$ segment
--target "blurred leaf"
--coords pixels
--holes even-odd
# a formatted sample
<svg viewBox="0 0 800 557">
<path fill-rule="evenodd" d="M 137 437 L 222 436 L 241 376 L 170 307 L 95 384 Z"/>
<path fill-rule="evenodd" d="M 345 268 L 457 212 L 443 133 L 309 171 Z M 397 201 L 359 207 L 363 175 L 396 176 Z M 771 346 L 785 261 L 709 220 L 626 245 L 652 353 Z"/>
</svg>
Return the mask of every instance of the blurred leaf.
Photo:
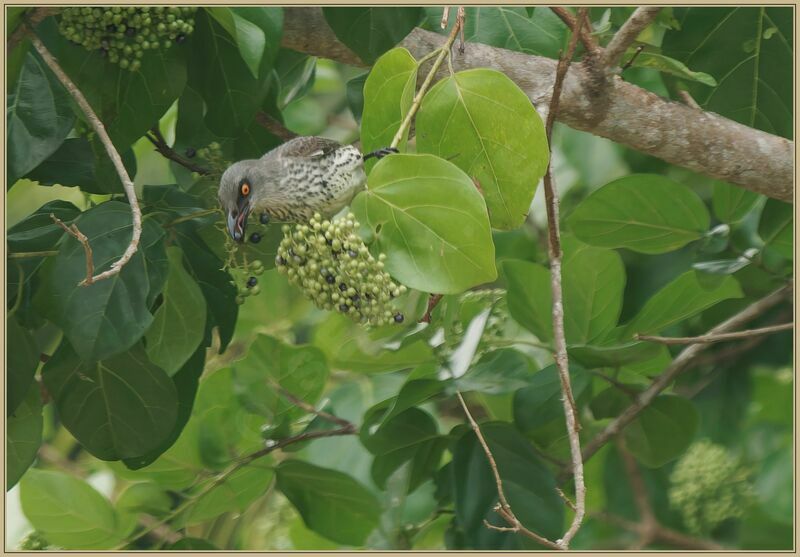
<svg viewBox="0 0 800 557">
<path fill-rule="evenodd" d="M 281 110 L 292 101 L 303 96 L 314 86 L 317 58 L 288 49 L 280 48 L 276 59 L 275 66 L 279 87 L 277 107 Z"/>
<path fill-rule="evenodd" d="M 185 551 L 197 551 L 216 550 L 220 549 L 204 539 L 191 537 L 185 537 L 174 543 L 166 546 L 163 549 L 170 551 L 184 550 Z"/>
<path fill-rule="evenodd" d="M 416 134 L 417 148 L 420 153 L 430 153 L 451 161 L 476 182 L 484 197 L 493 227 L 506 230 L 520 226 L 528 213 L 537 185 L 547 169 L 549 154 L 543 122 L 524 92 L 505 75 L 495 70 L 480 68 L 460 72 L 439 82 L 425 95 L 416 120 Z"/>
<path fill-rule="evenodd" d="M 715 214 L 722 222 L 729 223 L 734 223 L 740 221 L 752 208 L 759 198 L 758 194 L 752 191 L 720 181 L 715 181 L 713 191 L 712 206 Z"/>
<path fill-rule="evenodd" d="M 552 317 L 549 309 L 552 305 L 551 300 L 550 273 L 548 269 L 541 265 L 525 261 L 509 260 L 503 263 L 503 274 L 508 286 L 508 305 L 511 316 L 514 320 L 537 336 L 542 342 L 548 342 L 552 340 Z"/>
<path fill-rule="evenodd" d="M 219 7 L 205 8 L 211 16 L 222 26 L 235 41 L 242 58 L 248 66 L 253 77 L 257 79 L 259 75 L 259 71 L 266 44 L 266 37 L 263 29 L 236 13 L 235 9 Z"/>
<path fill-rule="evenodd" d="M 138 347 L 132 350 L 95 363 L 82 363 L 68 343 L 64 341 L 44 367 L 42 374 L 45 385 L 52 396 L 62 422 L 90 453 L 102 460 L 115 460 L 140 456 L 155 448 L 170 434 L 175 423 L 178 403 L 175 387 L 166 374 L 147 360 L 144 351 Z"/>
<path fill-rule="evenodd" d="M 420 7 L 323 7 L 323 14 L 328 24 L 334 32 L 337 38 L 368 64 L 372 64 L 384 53 L 399 43 L 419 22 L 423 14 Z"/>
<path fill-rule="evenodd" d="M 792 522 L 793 511 L 793 490 L 792 473 L 794 469 L 793 462 L 793 451 L 788 447 L 769 455 L 765 458 L 755 479 L 755 492 L 762 511 L 773 520 L 788 524 Z"/>
<path fill-rule="evenodd" d="M 364 87 L 369 74 L 367 71 L 350 79 L 346 85 L 346 93 L 348 106 L 357 122 L 361 122 L 364 106 Z"/>
<path fill-rule="evenodd" d="M 344 473 L 319 467 L 299 460 L 285 460 L 277 468 L 277 486 L 300 513 L 306 526 L 317 533 L 333 541 L 343 544 L 357 546 L 362 545 L 372 530 L 377 527 L 380 514 L 380 503 L 369 490 Z"/>
<path fill-rule="evenodd" d="M 655 333 L 699 313 L 721 301 L 732 298 L 741 298 L 743 295 L 737 281 L 732 276 L 713 277 L 717 279 L 710 285 L 700 281 L 696 271 L 686 271 L 651 297 L 635 317 L 625 327 L 620 338 L 631 337 L 636 333 L 645 334 Z"/>
<path fill-rule="evenodd" d="M 655 356 L 659 349 L 656 343 L 634 341 L 622 342 L 617 339 L 614 343 L 604 343 L 600 345 L 568 345 L 569 356 L 577 362 L 588 368 L 610 367 L 617 368 L 629 364 L 649 359 Z"/>
<path fill-rule="evenodd" d="M 707 7 L 675 8 L 675 16 L 680 22 L 679 30 L 666 32 L 662 45 L 663 53 L 684 63 L 696 71 L 706 72 L 718 79 L 718 86 L 712 89 L 697 83 L 688 83 L 688 91 L 704 109 L 717 113 L 749 126 L 786 137 L 792 138 L 792 111 L 793 83 L 791 67 L 793 31 L 791 9 L 784 7 Z"/>
<path fill-rule="evenodd" d="M 486 209 L 482 199 L 469 178 L 451 163 L 429 155 L 389 155 L 380 160 L 371 173 L 368 190 L 357 195 L 351 206 L 361 222 L 376 234 L 371 249 L 387 254 L 386 269 L 392 276 L 410 288 L 435 293 L 455 293 L 495 279 L 494 250 Z"/>
<path fill-rule="evenodd" d="M 514 424 L 524 432 L 531 432 L 557 420 L 563 421 L 564 413 L 560 378 L 557 367 L 553 364 L 534 374 L 526 387 L 515 392 L 513 405 L 514 411 Z M 578 366 L 570 366 L 570 380 L 574 399 L 577 400 L 591 391 L 591 376 L 582 368 Z"/>
<path fill-rule="evenodd" d="M 364 105 L 361 123 L 361 132 L 362 152 L 367 153 L 389 146 L 411 106 L 414 96 L 417 77 L 417 62 L 406 48 L 394 48 L 380 57 L 370 71 L 363 87 L 363 101 Z M 401 151 L 405 151 L 409 130 L 406 129 L 398 146 Z M 371 160 L 365 164 L 369 172 L 377 161 Z"/>
<path fill-rule="evenodd" d="M 693 403 L 687 399 L 672 395 L 660 395 L 654 399 L 624 431 L 626 446 L 637 459 L 647 466 L 657 468 L 681 455 L 692 442 L 698 425 L 698 413 Z"/>
<path fill-rule="evenodd" d="M 31 382 L 23 399 L 16 407 L 14 411 L 8 413 L 6 440 L 7 470 L 6 491 L 10 490 L 20 479 L 35 459 L 42 441 L 43 418 L 42 413 L 42 402 L 39 383 Z"/>
<path fill-rule="evenodd" d="M 631 396 L 612 386 L 602 391 L 591 400 L 590 406 L 592 414 L 595 419 L 600 420 L 617 417 L 623 411 L 632 403 Z"/>
<path fill-rule="evenodd" d="M 171 246 L 166 250 L 169 261 L 169 272 L 163 294 L 164 300 L 154 315 L 153 321 L 145 336 L 147 354 L 151 361 L 171 376 L 181 368 L 195 351 L 203 339 L 206 315 L 206 303 L 200 288 L 183 267 L 183 253 L 179 247 Z"/>
<path fill-rule="evenodd" d="M 7 118 L 8 164 L 7 188 L 54 153 L 64 140 L 72 128 L 75 119 L 69 94 L 36 54 L 31 51 L 27 55 L 17 80 L 15 90 L 9 94 Z"/>
<path fill-rule="evenodd" d="M 462 392 L 477 391 L 488 394 L 503 394 L 513 392 L 529 385 L 533 379 L 535 368 L 534 362 L 526 354 L 510 348 L 504 348 L 489 352 L 483 355 L 477 363 L 470 367 L 466 374 L 456 379 L 457 388 Z"/>
<path fill-rule="evenodd" d="M 47 471 L 31 469 L 21 481 L 20 498 L 24 514 L 33 527 L 54 545 L 67 549 L 110 549 L 122 543 L 124 534 L 118 530 L 118 518 L 109 501 L 83 480 L 59 471 Z"/>
<path fill-rule="evenodd" d="M 14 349 L 7 352 L 6 383 L 6 415 L 10 416 L 26 398 L 30 387 L 34 380 L 34 376 L 39 364 L 39 351 L 35 340 L 29 331 L 20 325 L 13 316 L 6 316 L 6 341 L 8 346 Z"/>
<path fill-rule="evenodd" d="M 416 407 L 411 407 L 382 422 L 378 428 L 373 431 L 373 424 L 377 422 L 380 414 L 371 419 L 367 419 L 360 431 L 359 435 L 363 445 L 374 455 L 381 455 L 401 450 L 438 437 L 438 432 L 436 423 L 430 414 Z"/>
<path fill-rule="evenodd" d="M 172 502 L 170 496 L 159 486 L 151 482 L 133 483 L 126 487 L 119 496 L 116 501 L 116 509 L 119 514 L 132 514 L 135 516 L 141 513 L 145 513 L 155 516 L 162 516 L 167 514 L 172 506 Z"/>
<path fill-rule="evenodd" d="M 446 382 L 438 379 L 438 365 L 421 365 L 410 373 L 405 381 L 398 391 L 396 396 L 376 406 L 385 407 L 385 412 L 380 415 L 379 425 L 383 425 L 392 418 L 405 411 L 426 401 L 440 393 L 445 388 Z"/>
<path fill-rule="evenodd" d="M 762 212 L 758 230 L 759 234 L 766 244 L 774 249 L 784 257 L 792 260 L 794 251 L 793 244 L 793 217 L 794 209 L 792 204 L 786 203 L 772 199 L 768 199 Z"/>
<path fill-rule="evenodd" d="M 615 248 L 623 247 L 642 253 L 653 254 L 671 251 L 699 238 L 709 227 L 709 216 L 707 210 L 698 196 L 689 188 L 662 176 L 647 174 L 637 174 L 612 181 L 589 195 L 572 213 L 567 219 L 570 228 L 580 240 L 594 246 Z"/>
<path fill-rule="evenodd" d="M 641 52 L 635 58 L 632 65 L 633 67 L 653 69 L 663 73 L 671 74 L 683 79 L 700 83 L 712 87 L 718 86 L 716 80 L 710 75 L 706 73 L 690 70 L 686 65 L 679 61 L 664 55 L 646 51 Z M 636 49 L 629 49 L 625 57 L 626 61 L 630 59 L 635 55 Z"/>
</svg>

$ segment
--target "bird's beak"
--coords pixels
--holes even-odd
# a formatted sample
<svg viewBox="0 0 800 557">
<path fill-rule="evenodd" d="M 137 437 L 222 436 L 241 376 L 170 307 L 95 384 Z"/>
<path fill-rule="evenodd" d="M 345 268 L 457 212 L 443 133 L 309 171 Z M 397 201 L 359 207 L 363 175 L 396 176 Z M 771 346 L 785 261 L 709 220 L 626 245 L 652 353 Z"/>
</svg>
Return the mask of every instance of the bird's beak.
<svg viewBox="0 0 800 557">
<path fill-rule="evenodd" d="M 228 230 L 232 238 L 237 242 L 244 242 L 246 226 L 250 210 L 250 204 L 248 199 L 241 199 L 237 205 L 237 210 L 229 211 L 227 220 Z"/>
</svg>

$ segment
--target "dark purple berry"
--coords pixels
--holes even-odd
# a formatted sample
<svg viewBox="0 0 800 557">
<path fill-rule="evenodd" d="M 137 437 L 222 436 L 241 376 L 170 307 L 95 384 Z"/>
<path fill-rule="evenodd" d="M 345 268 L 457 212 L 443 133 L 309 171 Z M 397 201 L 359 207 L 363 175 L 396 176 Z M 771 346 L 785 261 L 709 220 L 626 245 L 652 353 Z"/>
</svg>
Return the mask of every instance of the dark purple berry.
<svg viewBox="0 0 800 557">
<path fill-rule="evenodd" d="M 346 291 L 348 287 L 346 284 L 347 283 L 340 283 L 339 288 L 342 292 Z"/>
<path fill-rule="evenodd" d="M 328 246 L 332 246 L 332 240 L 330 239 L 326 239 L 326 243 Z"/>
<path fill-rule="evenodd" d="M 112 24 L 111 24 L 106 27 L 106 31 L 110 33 L 115 33 L 117 29 L 116 25 Z"/>
<path fill-rule="evenodd" d="M 136 29 L 131 27 L 127 27 L 125 31 L 125 35 L 128 37 L 132 37 L 136 35 L 137 31 Z"/>
<path fill-rule="evenodd" d="M 335 282 L 335 277 L 332 275 L 328 274 L 325 278 L 326 282 L 329 284 L 334 284 Z"/>
<path fill-rule="evenodd" d="M 196 155 L 196 151 L 194 148 L 190 147 L 191 148 L 186 149 L 185 154 L 187 158 L 194 158 Z"/>
<path fill-rule="evenodd" d="M 276 261 L 278 265 L 282 266 L 286 265 L 287 262 L 281 255 L 277 256 Z"/>
<path fill-rule="evenodd" d="M 253 232 L 250 236 L 249 241 L 252 243 L 259 243 L 262 239 L 260 234 L 256 232 Z"/>
<path fill-rule="evenodd" d="M 267 225 L 269 222 L 269 215 L 265 212 L 260 215 L 260 223 L 263 225 Z"/>
<path fill-rule="evenodd" d="M 177 35 L 175 39 L 175 41 L 178 45 L 179 44 L 183 43 L 186 39 L 186 35 L 182 33 L 178 35 Z"/>
<path fill-rule="evenodd" d="M 394 315 L 394 319 L 395 323 L 401 323 L 404 321 L 404 317 L 402 313 L 398 313 Z"/>
<path fill-rule="evenodd" d="M 339 310 L 344 313 L 347 313 L 349 310 L 348 306 L 346 304 L 342 304 L 339 306 Z"/>
<path fill-rule="evenodd" d="M 246 282 L 248 288 L 252 288 L 256 286 L 258 281 L 256 277 L 252 276 L 247 280 L 247 284 Z"/>
</svg>

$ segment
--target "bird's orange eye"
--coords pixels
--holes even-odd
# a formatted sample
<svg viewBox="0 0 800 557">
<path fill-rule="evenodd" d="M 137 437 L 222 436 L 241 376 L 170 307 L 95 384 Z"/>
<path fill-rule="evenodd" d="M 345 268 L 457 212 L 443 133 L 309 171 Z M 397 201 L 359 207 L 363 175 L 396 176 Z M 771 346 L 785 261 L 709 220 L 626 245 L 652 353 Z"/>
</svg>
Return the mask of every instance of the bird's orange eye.
<svg viewBox="0 0 800 557">
<path fill-rule="evenodd" d="M 241 189 L 240 189 L 242 197 L 243 196 L 248 196 L 250 192 L 250 185 L 247 183 L 245 183 L 241 185 Z"/>
</svg>

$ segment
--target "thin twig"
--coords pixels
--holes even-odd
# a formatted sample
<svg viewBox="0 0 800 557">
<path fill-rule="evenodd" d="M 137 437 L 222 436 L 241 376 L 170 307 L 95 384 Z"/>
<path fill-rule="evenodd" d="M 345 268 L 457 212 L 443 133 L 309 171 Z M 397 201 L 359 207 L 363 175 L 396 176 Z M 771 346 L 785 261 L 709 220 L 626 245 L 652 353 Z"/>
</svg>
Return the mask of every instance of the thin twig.
<svg viewBox="0 0 800 557">
<path fill-rule="evenodd" d="M 592 36 L 590 26 L 580 24 L 580 11 L 578 18 L 574 17 L 566 8 L 557 6 L 549 7 L 567 26 L 572 32 L 579 35 L 580 40 L 588 54 L 593 55 L 600 53 L 600 48 Z M 576 27 L 579 31 L 576 33 Z"/>
<path fill-rule="evenodd" d="M 687 106 L 700 110 L 702 110 L 701 106 L 700 106 L 687 90 L 679 90 L 679 94 Z"/>
<path fill-rule="evenodd" d="M 430 294 L 428 299 L 427 306 L 425 313 L 418 322 L 421 323 L 430 323 L 432 316 L 432 312 L 444 296 L 441 294 Z"/>
<path fill-rule="evenodd" d="M 396 133 L 390 145 L 391 148 L 397 148 L 404 134 L 409 127 L 421 103 L 422 99 L 426 93 L 445 57 L 449 56 L 449 52 L 458 34 L 460 25 L 457 18 L 456 23 L 447 38 L 424 81 L 416 95 L 409 110 Z"/>
<path fill-rule="evenodd" d="M 660 525 L 657 525 L 654 531 L 654 539 L 683 549 L 702 550 L 724 550 L 725 547 L 712 541 L 692 537 L 670 529 Z M 592 517 L 635 533 L 641 533 L 642 528 L 639 523 L 633 522 L 613 514 L 605 512 L 596 512 L 591 514 Z"/>
<path fill-rule="evenodd" d="M 631 405 L 627 408 L 602 431 L 583 448 L 583 460 L 585 461 L 592 457 L 599 449 L 620 432 L 638 416 L 640 412 L 652 403 L 654 399 L 704 351 L 710 345 L 697 343 L 691 345 L 680 353 L 665 370 L 661 375 L 656 378 L 650 386 L 637 397 Z M 755 302 L 746 308 L 710 330 L 709 335 L 716 335 L 729 332 L 740 327 L 780 303 L 790 298 L 792 293 L 793 282 L 782 287 L 765 297 Z"/>
<path fill-rule="evenodd" d="M 624 64 L 622 66 L 620 71 L 623 72 L 627 69 L 632 66 L 634 62 L 644 49 L 644 45 L 639 45 L 636 49 L 634 53 L 628 61 Z"/>
<path fill-rule="evenodd" d="M 611 40 L 607 45 L 604 52 L 604 66 L 607 68 L 613 68 L 619 63 L 623 55 L 638 36 L 657 16 L 661 8 L 657 6 L 643 6 L 636 9 L 624 24 L 620 28 Z"/>
<path fill-rule="evenodd" d="M 634 337 L 638 340 L 653 342 L 668 345 L 705 344 L 732 340 L 736 340 L 774 333 L 793 329 L 794 323 L 783 323 L 776 325 L 730 333 L 710 334 L 702 335 L 694 337 L 668 337 L 645 335 L 638 334 Z"/>
<path fill-rule="evenodd" d="M 144 135 L 154 146 L 159 153 L 166 158 L 175 162 L 193 172 L 203 175 L 207 175 L 211 172 L 203 167 L 190 161 L 179 154 L 169 146 L 157 126 L 155 126 L 151 129 L 149 134 Z"/>
<path fill-rule="evenodd" d="M 443 10 L 442 19 L 441 17 L 440 25 L 441 29 L 446 29 L 449 19 L 449 14 L 450 8 L 448 7 L 444 7 Z"/>
<path fill-rule="evenodd" d="M 277 119 L 265 112 L 260 111 L 255 115 L 256 122 L 272 134 L 285 142 L 298 137 L 298 134 L 288 129 Z"/>
<path fill-rule="evenodd" d="M 286 398 L 296 406 L 304 410 L 309 413 L 312 413 L 332 423 L 339 425 L 343 428 L 349 428 L 356 429 L 354 424 L 349 421 L 319 409 L 297 397 L 273 380 L 269 380 L 272 387 L 276 389 L 280 394 Z"/>
<path fill-rule="evenodd" d="M 45 251 L 27 252 L 12 252 L 7 254 L 8 259 L 19 259 L 30 258 L 47 257 L 57 255 L 59 252 L 56 250 L 43 250 Z"/>
<path fill-rule="evenodd" d="M 132 234 L 130 242 L 121 257 L 107 270 L 97 275 L 91 275 L 79 284 L 89 285 L 97 281 L 106 279 L 119 273 L 137 251 L 142 230 L 142 216 L 136 195 L 133 182 L 129 176 L 120 156 L 107 133 L 103 124 L 91 107 L 82 93 L 61 68 L 49 51 L 36 35 L 31 30 L 30 35 L 32 44 L 50 69 L 70 94 L 82 110 L 104 147 L 118 174 L 129 202 L 132 215 Z M 87 260 L 87 267 L 91 264 Z"/>
<path fill-rule="evenodd" d="M 575 512 L 571 525 L 561 539 L 555 542 L 563 549 L 568 549 L 570 542 L 580 528 L 585 512 L 585 488 L 579 435 L 580 427 L 577 411 L 570 383 L 568 358 L 564 327 L 564 318 L 561 268 L 562 252 L 559 227 L 559 199 L 553 183 L 551 165 L 549 162 L 544 178 L 545 195 L 548 221 L 548 235 L 552 299 L 553 340 L 555 352 L 554 357 L 559 373 L 561 383 L 562 399 L 570 447 L 575 488 Z M 566 53 L 561 56 L 557 66 L 555 80 L 545 127 L 548 141 L 551 145 L 552 130 L 559 104 L 561 89 L 586 18 L 586 8 L 581 8 L 578 13 L 577 21 Z"/>
<path fill-rule="evenodd" d="M 76 224 L 68 226 L 51 212 L 50 216 L 53 221 L 67 233 L 75 238 L 84 248 L 87 271 L 86 278 L 83 282 L 89 281 L 90 285 L 94 272 L 93 253 L 88 239 L 78 228 Z"/>
</svg>

